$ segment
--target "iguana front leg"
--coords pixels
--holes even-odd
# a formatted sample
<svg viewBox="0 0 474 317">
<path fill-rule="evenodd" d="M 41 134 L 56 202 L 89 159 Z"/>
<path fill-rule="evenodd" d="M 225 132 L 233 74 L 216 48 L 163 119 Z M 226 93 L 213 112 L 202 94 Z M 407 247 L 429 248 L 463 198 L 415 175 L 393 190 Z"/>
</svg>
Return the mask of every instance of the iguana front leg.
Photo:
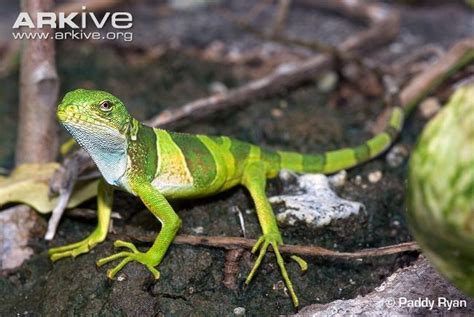
<svg viewBox="0 0 474 317">
<path fill-rule="evenodd" d="M 97 261 L 97 265 L 101 266 L 114 260 L 122 258 L 122 261 L 112 269 L 107 272 L 107 277 L 112 278 L 128 263 L 132 261 L 136 261 L 146 266 L 157 280 L 161 274 L 155 267 L 160 264 L 168 248 L 175 236 L 180 226 L 181 221 L 164 196 L 148 182 L 144 181 L 141 182 L 133 182 L 132 187 L 133 191 L 138 195 L 145 205 L 156 217 L 162 224 L 161 230 L 151 248 L 146 252 L 140 252 L 132 243 L 119 240 L 115 241 L 114 246 L 127 248 L 131 251 L 123 251 Z"/>
<path fill-rule="evenodd" d="M 248 189 L 255 204 L 257 214 L 262 230 L 263 234 L 258 240 L 251 251 L 254 253 L 260 248 L 260 252 L 252 269 L 247 278 L 245 283 L 249 284 L 261 263 L 269 245 L 271 245 L 275 254 L 283 278 L 288 289 L 295 307 L 298 307 L 299 301 L 294 290 L 286 269 L 284 261 L 279 251 L 279 245 L 284 244 L 277 225 L 276 219 L 274 215 L 265 192 L 266 181 L 265 170 L 263 162 L 262 161 L 251 163 L 245 169 L 242 180 L 242 184 Z M 294 259 L 300 264 L 304 262 L 301 258 Z"/>
<path fill-rule="evenodd" d="M 107 235 L 109 227 L 113 198 L 114 188 L 106 183 L 104 179 L 101 179 L 98 186 L 98 196 L 97 201 L 98 209 L 97 213 L 98 223 L 96 229 L 85 239 L 76 243 L 50 249 L 48 252 L 52 261 L 55 261 L 67 257 L 75 257 L 81 254 L 88 252 L 99 243 L 103 242 Z"/>
</svg>

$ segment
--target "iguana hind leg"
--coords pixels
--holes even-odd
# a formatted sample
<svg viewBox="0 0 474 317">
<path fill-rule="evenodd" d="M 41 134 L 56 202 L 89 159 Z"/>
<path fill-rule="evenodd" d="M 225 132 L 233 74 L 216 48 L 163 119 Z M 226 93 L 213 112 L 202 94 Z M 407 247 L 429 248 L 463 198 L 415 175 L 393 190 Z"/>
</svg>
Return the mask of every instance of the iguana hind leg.
<svg viewBox="0 0 474 317">
<path fill-rule="evenodd" d="M 98 188 L 97 209 L 98 207 L 97 213 L 98 223 L 96 229 L 86 238 L 79 242 L 67 245 L 61 247 L 51 248 L 48 252 L 52 261 L 54 261 L 68 257 L 74 257 L 88 252 L 98 244 L 104 241 L 107 235 L 109 228 L 111 212 L 113 200 L 113 194 L 114 190 L 113 187 L 107 184 L 103 178 L 99 183 Z"/>
<path fill-rule="evenodd" d="M 265 193 L 266 179 L 264 164 L 261 162 L 255 162 L 249 164 L 245 169 L 242 180 L 242 184 L 248 189 L 255 204 L 257 214 L 262 230 L 263 234 L 257 241 L 252 250 L 253 253 L 260 249 L 257 259 L 252 269 L 247 278 L 245 283 L 248 285 L 255 274 L 263 259 L 269 245 L 271 245 L 275 254 L 281 273 L 290 294 L 295 307 L 298 307 L 299 302 L 290 279 L 287 272 L 284 261 L 279 251 L 279 245 L 284 244 L 277 225 L 276 219 Z"/>
</svg>

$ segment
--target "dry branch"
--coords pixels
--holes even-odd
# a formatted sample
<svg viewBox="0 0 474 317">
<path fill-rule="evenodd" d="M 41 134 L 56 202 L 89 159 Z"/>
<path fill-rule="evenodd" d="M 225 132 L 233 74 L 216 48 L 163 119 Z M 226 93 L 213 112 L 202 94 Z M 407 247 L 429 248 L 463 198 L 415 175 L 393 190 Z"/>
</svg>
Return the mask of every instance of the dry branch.
<svg viewBox="0 0 474 317">
<path fill-rule="evenodd" d="M 206 98 L 199 99 L 175 109 L 166 110 L 145 122 L 150 125 L 163 127 L 171 124 L 175 126 L 181 124 L 190 117 L 194 120 L 202 118 L 221 110 L 248 105 L 255 99 L 266 97 L 288 88 L 294 87 L 307 80 L 314 78 L 323 71 L 333 66 L 336 57 L 332 54 L 321 54 L 301 62 L 288 65 L 282 65 L 269 75 L 232 90 L 225 94 L 216 95 Z M 343 53 L 353 53 L 372 49 L 375 45 L 392 40 L 399 32 L 399 15 L 397 11 L 386 9 L 380 5 L 370 4 L 360 1 L 351 2 L 340 0 L 315 2 L 319 8 L 336 11 L 354 18 L 362 19 L 370 25 L 368 30 L 357 33 L 341 43 L 337 50 Z"/>
<path fill-rule="evenodd" d="M 31 163 L 43 163 L 55 161 L 58 153 L 58 139 L 55 112 L 59 88 L 59 79 L 56 71 L 55 56 L 55 44 L 51 35 L 48 39 L 30 39 L 22 41 L 20 80 L 20 97 L 19 114 L 18 135 L 16 147 L 16 164 Z M 36 17 L 36 12 L 50 11 L 53 5 L 53 0 L 22 0 L 22 10 L 28 12 L 32 17 Z M 25 32 L 42 33 L 52 35 L 53 31 L 49 26 L 41 29 L 22 30 Z"/>
<path fill-rule="evenodd" d="M 191 118 L 195 120 L 201 119 L 221 110 L 247 105 L 257 98 L 264 98 L 284 90 L 285 89 L 296 86 L 302 82 L 316 77 L 319 73 L 332 67 L 333 65 L 333 58 L 326 55 L 319 55 L 297 64 L 287 65 L 282 65 L 269 75 L 259 79 L 250 82 L 238 88 L 230 90 L 224 94 L 220 94 L 190 102 L 179 108 L 166 110 L 154 117 L 146 121 L 146 124 L 156 127 L 169 126 L 171 123 L 175 126 L 182 124 L 187 120 Z"/>
<path fill-rule="evenodd" d="M 94 168 L 94 165 L 88 154 L 83 150 L 79 150 L 72 155 L 66 158 L 62 166 L 54 174 L 50 183 L 50 195 L 54 195 L 55 193 L 59 193 L 58 203 L 52 212 L 52 215 L 48 223 L 48 228 L 44 238 L 47 240 L 52 240 L 55 234 L 61 218 L 67 206 L 73 191 L 75 183 L 81 173 L 89 169 Z M 65 177 L 61 176 L 65 175 Z"/>
<path fill-rule="evenodd" d="M 273 0 L 260 0 L 256 2 L 256 3 L 249 11 L 245 17 L 244 20 L 249 21 L 253 20 L 259 16 L 267 7 L 271 5 L 272 1 Z"/>
<path fill-rule="evenodd" d="M 284 253 L 288 253 L 309 256 L 323 256 L 339 258 L 352 259 L 367 257 L 381 256 L 419 250 L 419 248 L 415 242 L 407 242 L 405 243 L 377 248 L 366 249 L 354 252 L 340 252 L 316 246 L 311 246 L 289 245 L 283 244 L 279 246 L 279 250 Z M 241 248 L 250 249 L 254 246 L 257 240 L 237 237 L 203 236 L 179 235 L 174 239 L 173 243 L 178 244 L 182 244 L 198 246 L 205 246 L 229 249 L 237 249 Z M 139 236 L 130 238 L 143 242 L 152 243 L 156 237 L 152 236 Z"/>
<path fill-rule="evenodd" d="M 272 28 L 272 36 L 275 36 L 279 34 L 283 31 L 288 15 L 289 9 L 291 4 L 291 0 L 279 0 Z"/>
<path fill-rule="evenodd" d="M 411 112 L 418 102 L 419 102 L 425 97 L 448 77 L 461 68 L 466 65 L 473 62 L 474 56 L 474 38 L 469 38 L 455 44 L 449 51 L 432 66 L 411 80 L 405 88 L 399 94 L 400 103 L 406 110 L 406 112 Z"/>
</svg>

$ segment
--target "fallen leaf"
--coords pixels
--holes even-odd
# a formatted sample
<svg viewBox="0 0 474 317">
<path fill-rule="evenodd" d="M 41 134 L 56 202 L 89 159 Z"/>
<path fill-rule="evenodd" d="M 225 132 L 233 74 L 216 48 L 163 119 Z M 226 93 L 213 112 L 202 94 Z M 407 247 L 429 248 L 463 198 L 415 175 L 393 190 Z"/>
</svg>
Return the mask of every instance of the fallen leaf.
<svg viewBox="0 0 474 317">
<path fill-rule="evenodd" d="M 49 182 L 53 174 L 60 165 L 57 163 L 48 163 L 46 164 L 25 164 L 18 167 L 7 177 L 0 177 L 0 206 L 9 203 L 22 203 L 30 206 L 41 213 L 48 213 L 52 211 L 57 203 L 58 197 L 49 198 L 48 194 L 49 190 Z M 90 180 L 76 183 L 73 193 L 67 207 L 72 208 L 87 200 L 96 196 L 97 192 L 98 180 Z"/>
</svg>

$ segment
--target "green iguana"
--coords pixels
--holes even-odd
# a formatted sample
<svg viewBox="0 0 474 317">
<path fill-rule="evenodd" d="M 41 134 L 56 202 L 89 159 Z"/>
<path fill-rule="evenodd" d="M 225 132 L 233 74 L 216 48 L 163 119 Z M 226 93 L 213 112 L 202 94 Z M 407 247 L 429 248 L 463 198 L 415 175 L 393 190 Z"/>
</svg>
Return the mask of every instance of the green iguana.
<svg viewBox="0 0 474 317">
<path fill-rule="evenodd" d="M 223 136 L 194 135 L 170 132 L 146 126 L 130 116 L 125 106 L 118 98 L 106 92 L 80 89 L 67 93 L 58 107 L 57 114 L 58 119 L 84 149 L 90 154 L 105 180 L 100 182 L 98 192 L 98 226 L 88 238 L 76 243 L 51 249 L 49 253 L 53 261 L 86 253 L 105 239 L 108 231 L 113 197 L 113 188 L 117 187 L 139 197 L 162 224 L 162 228 L 152 246 L 145 252 L 139 251 L 132 243 L 119 240 L 115 241 L 114 246 L 128 249 L 97 261 L 98 267 L 120 258 L 121 262 L 106 274 L 112 279 L 128 262 L 135 261 L 144 264 L 157 280 L 161 274 L 157 269 L 180 227 L 181 221 L 170 205 L 167 199 L 186 199 L 212 195 L 241 184 L 247 188 L 255 204 L 257 214 L 263 233 L 252 249 L 253 253 L 260 250 L 256 261 L 245 283 L 250 283 L 264 256 L 269 245 L 273 248 L 283 278 L 296 308 L 299 303 L 278 248 L 283 242 L 273 211 L 265 193 L 266 179 L 277 177 L 279 170 L 286 169 L 297 172 L 318 173 L 332 173 L 372 159 L 388 148 L 402 127 L 404 114 L 402 108 L 394 107 L 386 130 L 356 148 L 347 148 L 316 155 L 305 155 L 294 152 L 266 150 L 254 145 Z M 294 257 L 301 265 L 304 260 Z"/>
</svg>

